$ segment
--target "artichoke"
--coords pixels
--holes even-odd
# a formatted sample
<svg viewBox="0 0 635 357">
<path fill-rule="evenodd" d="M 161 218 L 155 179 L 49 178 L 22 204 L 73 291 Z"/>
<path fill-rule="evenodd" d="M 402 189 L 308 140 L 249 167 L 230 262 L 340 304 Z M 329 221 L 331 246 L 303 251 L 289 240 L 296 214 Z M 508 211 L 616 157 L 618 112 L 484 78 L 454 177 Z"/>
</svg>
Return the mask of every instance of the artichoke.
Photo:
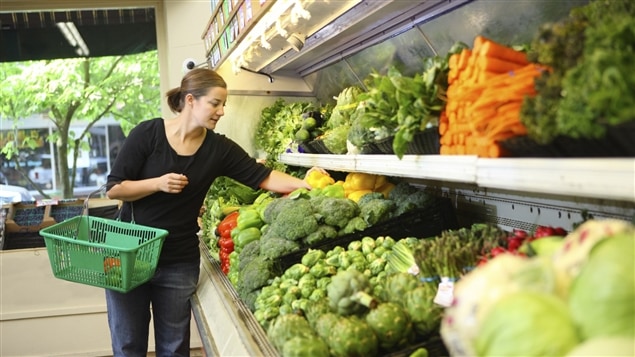
<svg viewBox="0 0 635 357">
<path fill-rule="evenodd" d="M 281 351 L 285 343 L 295 337 L 304 337 L 313 335 L 314 332 L 306 319 L 302 316 L 295 314 L 285 314 L 277 317 L 268 328 L 267 334 L 274 347 Z"/>
<path fill-rule="evenodd" d="M 351 316 L 340 316 L 332 327 L 328 336 L 327 342 L 331 351 L 331 355 L 336 357 L 375 356 L 378 352 L 378 340 L 372 328 L 360 317 L 353 315 Z"/>
<path fill-rule="evenodd" d="M 329 357 L 330 354 L 328 346 L 318 335 L 311 335 L 309 336 L 296 336 L 285 342 L 282 348 L 282 357 Z"/>
<path fill-rule="evenodd" d="M 433 302 L 436 292 L 436 285 L 428 283 L 429 284 L 422 284 L 413 290 L 407 292 L 404 299 L 405 303 L 404 307 L 411 318 L 414 326 L 415 331 L 421 335 L 425 335 L 431 332 L 439 330 L 443 312 L 443 308 Z"/>
<path fill-rule="evenodd" d="M 336 313 L 330 312 L 321 315 L 315 320 L 314 329 L 319 336 L 325 340 L 328 340 L 332 325 L 333 326 L 338 321 L 339 317 Z"/>
<path fill-rule="evenodd" d="M 327 299 L 325 298 L 314 302 L 314 303 L 308 305 L 303 312 L 305 317 L 308 321 L 311 327 L 315 329 L 318 319 L 323 315 L 330 312 L 330 307 Z"/>
<path fill-rule="evenodd" d="M 399 305 L 405 306 L 405 299 L 406 293 L 412 291 L 423 283 L 415 276 L 406 272 L 398 272 L 388 275 L 384 285 L 384 293 L 383 300 L 386 301 L 401 304 Z"/>
<path fill-rule="evenodd" d="M 366 316 L 366 321 L 372 329 L 377 337 L 381 348 L 385 350 L 390 350 L 405 346 L 412 341 L 413 336 L 413 325 L 408 314 L 403 307 L 395 303 L 387 302 L 379 304 L 376 308 L 371 310 Z"/>
<path fill-rule="evenodd" d="M 331 310 L 343 316 L 357 314 L 365 312 L 369 307 L 371 308 L 375 306 L 377 302 L 369 293 L 373 290 L 368 277 L 359 271 L 353 269 L 341 271 L 332 277 L 331 283 L 327 287 L 327 295 L 329 299 Z"/>
</svg>

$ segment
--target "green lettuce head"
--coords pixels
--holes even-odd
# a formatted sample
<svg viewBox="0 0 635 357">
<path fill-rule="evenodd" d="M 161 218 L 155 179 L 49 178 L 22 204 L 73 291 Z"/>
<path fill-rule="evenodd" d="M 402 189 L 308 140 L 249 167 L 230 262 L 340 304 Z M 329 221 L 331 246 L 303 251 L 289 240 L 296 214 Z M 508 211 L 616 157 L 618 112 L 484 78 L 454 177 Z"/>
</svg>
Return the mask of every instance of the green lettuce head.
<svg viewBox="0 0 635 357">
<path fill-rule="evenodd" d="M 540 292 L 523 291 L 515 293 L 504 297 L 491 309 L 482 325 L 478 336 L 475 342 L 476 351 L 478 356 L 522 356 L 526 357 L 535 356 L 564 356 L 580 342 L 577 332 L 567 306 L 564 301 L 552 294 Z"/>
<path fill-rule="evenodd" d="M 585 339 L 603 336 L 618 336 L 635 337 L 635 271 L 634 267 L 635 247 L 635 232 L 623 232 L 612 236 L 596 244 L 590 252 L 588 260 L 573 283 L 569 297 L 569 304 L 573 318 L 580 330 L 581 335 Z"/>
</svg>

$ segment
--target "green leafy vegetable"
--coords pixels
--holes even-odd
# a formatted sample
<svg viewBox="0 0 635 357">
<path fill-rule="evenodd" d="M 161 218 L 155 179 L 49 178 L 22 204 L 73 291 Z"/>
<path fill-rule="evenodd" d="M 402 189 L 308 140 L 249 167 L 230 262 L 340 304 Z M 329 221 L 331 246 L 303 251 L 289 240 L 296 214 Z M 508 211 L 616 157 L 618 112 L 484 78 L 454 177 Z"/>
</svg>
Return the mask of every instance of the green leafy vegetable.
<svg viewBox="0 0 635 357">
<path fill-rule="evenodd" d="M 633 268 L 633 258 L 635 254 L 635 234 L 631 232 L 624 232 L 612 236 L 599 242 L 592 248 L 588 260 L 584 265 L 580 273 L 574 281 L 569 296 L 569 303 L 573 318 L 579 327 L 584 339 L 603 336 L 624 336 L 631 337 L 635 336 L 635 272 Z"/>
<path fill-rule="evenodd" d="M 492 307 L 481 327 L 475 345 L 478 356 L 563 356 L 580 342 L 567 306 L 563 301 L 553 295 L 536 292 L 519 292 L 505 296 Z"/>
</svg>

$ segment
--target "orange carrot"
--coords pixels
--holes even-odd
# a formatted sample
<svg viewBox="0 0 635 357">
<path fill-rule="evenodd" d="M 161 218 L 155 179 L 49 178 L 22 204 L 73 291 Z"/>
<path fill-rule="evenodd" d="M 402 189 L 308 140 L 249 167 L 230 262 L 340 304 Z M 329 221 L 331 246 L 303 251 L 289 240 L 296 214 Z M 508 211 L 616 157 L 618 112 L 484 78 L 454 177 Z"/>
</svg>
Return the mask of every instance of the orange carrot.
<svg viewBox="0 0 635 357">
<path fill-rule="evenodd" d="M 497 73 L 503 73 L 516 70 L 523 66 L 519 63 L 493 57 L 479 56 L 476 63 L 480 70 L 483 71 Z"/>
<path fill-rule="evenodd" d="M 439 126 L 439 134 L 442 135 L 446 133 L 448 129 L 449 124 L 447 123 L 449 122 L 440 121 Z"/>
<path fill-rule="evenodd" d="M 460 71 L 464 70 L 468 65 L 469 60 L 472 55 L 472 51 L 469 49 L 463 49 L 459 54 L 458 60 L 457 63 L 457 69 Z"/>
<path fill-rule="evenodd" d="M 502 148 L 499 144 L 495 143 L 493 143 L 489 146 L 488 151 L 488 157 L 492 158 L 496 158 L 504 156 L 504 153 Z"/>
<path fill-rule="evenodd" d="M 494 41 L 489 39 L 485 39 L 479 47 L 479 51 L 478 55 L 483 56 L 494 57 L 512 62 L 515 62 L 520 64 L 525 65 L 529 63 L 527 57 L 525 53 L 515 50 L 510 47 L 500 44 Z"/>
</svg>

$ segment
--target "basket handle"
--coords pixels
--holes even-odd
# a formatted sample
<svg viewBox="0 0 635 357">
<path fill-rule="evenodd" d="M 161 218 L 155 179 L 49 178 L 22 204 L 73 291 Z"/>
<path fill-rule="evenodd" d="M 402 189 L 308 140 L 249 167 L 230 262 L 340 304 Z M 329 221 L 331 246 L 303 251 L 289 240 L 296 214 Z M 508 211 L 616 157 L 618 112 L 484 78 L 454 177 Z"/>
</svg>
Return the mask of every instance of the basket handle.
<svg viewBox="0 0 635 357">
<path fill-rule="evenodd" d="M 88 221 L 90 220 L 89 209 L 89 200 L 92 195 L 106 192 L 107 185 L 105 183 L 96 190 L 89 193 L 84 201 L 83 211 L 86 216 Z M 133 206 L 133 202 L 127 202 L 130 204 L 131 212 L 131 219 L 130 223 L 135 223 Z M 114 219 L 117 221 L 121 221 L 122 209 L 120 208 L 116 218 Z M 90 242 L 90 224 L 88 224 L 87 227 L 88 232 L 87 237 Z M 78 220 L 76 230 L 79 234 L 79 230 L 81 221 Z"/>
<path fill-rule="evenodd" d="M 88 194 L 84 202 L 84 210 L 83 210 L 88 216 L 88 212 L 89 200 L 92 195 L 98 194 L 102 194 L 106 192 L 107 184 L 105 184 L 101 186 L 96 190 Z M 131 219 L 130 223 L 135 223 L 133 204 L 132 202 L 127 202 L 130 204 L 131 214 Z M 118 214 L 116 218 L 117 221 L 121 221 L 121 215 L 122 211 L 120 208 Z"/>
</svg>

